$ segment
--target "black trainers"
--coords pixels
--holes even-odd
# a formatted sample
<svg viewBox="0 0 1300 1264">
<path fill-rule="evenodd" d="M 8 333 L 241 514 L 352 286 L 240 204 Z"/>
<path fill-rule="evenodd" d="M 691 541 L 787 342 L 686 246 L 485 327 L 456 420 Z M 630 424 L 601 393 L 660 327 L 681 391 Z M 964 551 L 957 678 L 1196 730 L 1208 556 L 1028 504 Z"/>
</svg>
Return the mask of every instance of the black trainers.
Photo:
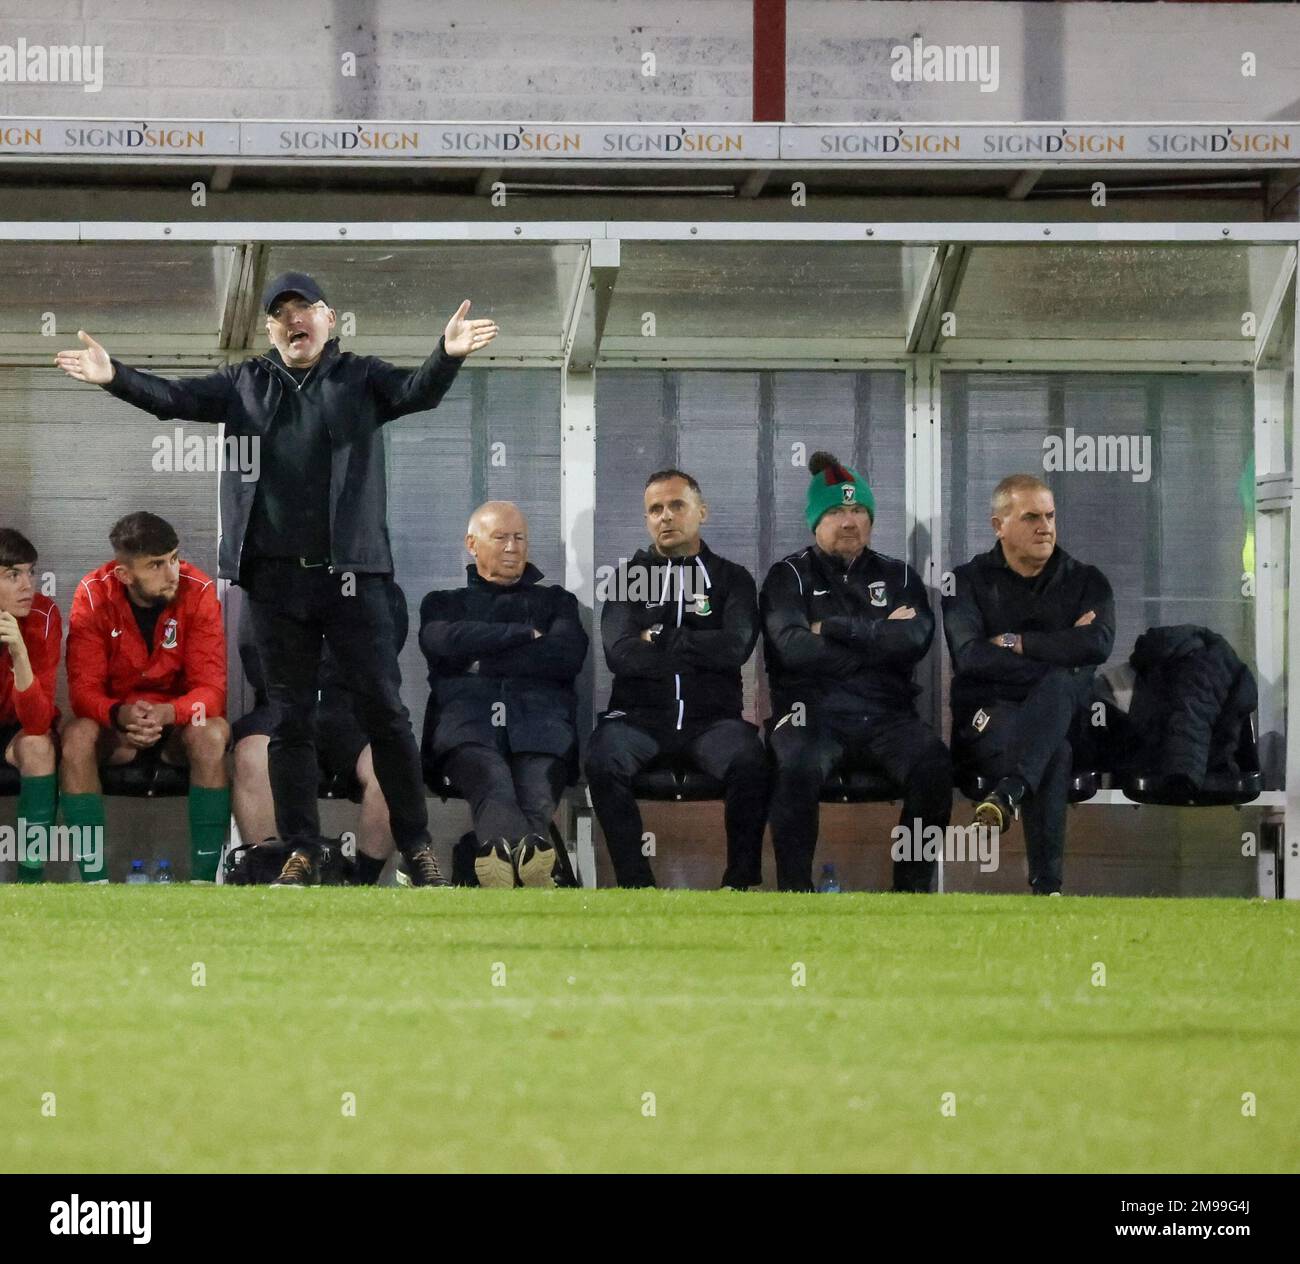
<svg viewBox="0 0 1300 1264">
<path fill-rule="evenodd" d="M 974 808 L 974 821 L 976 825 L 1005 832 L 1010 829 L 1013 821 L 1019 819 L 1021 798 L 1023 793 L 1023 783 L 1013 778 L 1004 778 L 998 782 L 990 794 Z"/>
<path fill-rule="evenodd" d="M 441 873 L 431 846 L 426 846 L 406 858 L 410 877 L 410 885 L 414 887 L 450 887 L 450 883 Z"/>
<path fill-rule="evenodd" d="M 270 884 L 274 887 L 305 887 L 313 885 L 319 885 L 320 879 L 317 868 L 308 852 L 299 849 L 293 851 L 285 863 L 277 879 Z"/>
<path fill-rule="evenodd" d="M 513 848 L 514 871 L 517 875 L 521 886 L 540 888 L 553 888 L 555 884 L 553 873 L 556 859 L 554 847 L 548 840 L 537 834 L 527 834 Z"/>
<path fill-rule="evenodd" d="M 496 838 L 479 845 L 476 851 L 474 862 L 474 871 L 480 888 L 513 888 L 516 884 L 516 876 L 509 845 L 505 838 Z"/>
</svg>

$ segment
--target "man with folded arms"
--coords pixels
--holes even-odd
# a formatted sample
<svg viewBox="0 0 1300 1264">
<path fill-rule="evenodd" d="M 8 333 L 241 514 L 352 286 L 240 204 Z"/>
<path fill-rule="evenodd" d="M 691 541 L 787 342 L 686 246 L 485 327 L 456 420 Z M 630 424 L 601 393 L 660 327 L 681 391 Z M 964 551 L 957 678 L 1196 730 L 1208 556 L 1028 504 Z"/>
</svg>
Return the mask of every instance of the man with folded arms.
<svg viewBox="0 0 1300 1264">
<path fill-rule="evenodd" d="M 1062 887 L 1067 805 L 1073 760 L 1069 731 L 1091 702 L 1095 669 L 1109 657 L 1115 634 L 1114 602 L 1109 582 L 1097 568 L 1077 561 L 1058 546 L 1055 501 L 1049 488 L 1034 475 L 1016 474 L 1003 479 L 993 493 L 991 522 L 996 538 L 992 549 L 955 570 L 955 592 L 943 598 L 944 628 L 954 672 L 951 688 L 954 761 L 999 779 L 989 795 L 975 809 L 976 823 L 1006 831 L 1023 809 L 1029 880 L 1034 895 L 1058 895 Z"/>
<path fill-rule="evenodd" d="M 591 800 L 606 840 L 619 886 L 655 886 L 652 868 L 642 850 L 642 820 L 632 786 L 633 778 L 659 754 L 680 754 L 725 786 L 726 867 L 721 885 L 742 890 L 761 884 L 761 847 L 765 823 L 768 780 L 765 755 L 756 727 L 743 720 L 742 668 L 754 650 L 759 630 L 756 586 L 747 569 L 712 552 L 700 535 L 710 513 L 697 480 L 679 469 L 666 469 L 650 474 L 643 495 L 646 527 L 652 544 L 619 568 L 602 611 L 601 630 L 606 661 L 614 675 L 610 704 L 592 735 L 586 763 Z"/>
<path fill-rule="evenodd" d="M 815 543 L 773 565 L 762 588 L 766 663 L 772 690 L 773 722 L 768 744 L 778 769 L 769 810 L 780 890 L 811 891 L 821 786 L 836 767 L 866 767 L 885 772 L 904 792 L 900 823 L 912 845 L 909 854 L 894 862 L 895 891 L 928 892 L 936 864 L 920 854 L 927 828 L 948 826 L 952 794 L 952 760 L 940 737 L 915 713 L 913 671 L 932 643 L 935 622 L 921 578 L 905 563 L 869 548 L 875 517 L 875 498 L 865 478 L 826 452 L 810 457 L 806 515 Z"/>
<path fill-rule="evenodd" d="M 445 773 L 470 805 L 477 845 L 472 867 L 480 887 L 553 887 L 556 856 L 548 836 L 551 819 L 577 757 L 575 681 L 589 649 L 577 599 L 562 587 L 540 584 L 543 575 L 528 559 L 528 522 L 516 505 L 492 500 L 478 507 L 469 520 L 465 544 L 471 558 L 463 588 L 430 591 L 420 606 L 420 645 L 429 665 L 431 696 L 425 722 L 423 749 L 433 775 Z"/>
</svg>

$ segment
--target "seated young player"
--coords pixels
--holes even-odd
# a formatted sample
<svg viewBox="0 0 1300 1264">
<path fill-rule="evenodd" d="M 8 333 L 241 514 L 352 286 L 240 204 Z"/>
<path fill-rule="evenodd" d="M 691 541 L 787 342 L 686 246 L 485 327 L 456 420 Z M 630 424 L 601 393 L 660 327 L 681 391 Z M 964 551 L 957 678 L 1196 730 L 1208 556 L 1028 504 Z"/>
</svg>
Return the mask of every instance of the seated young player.
<svg viewBox="0 0 1300 1264">
<path fill-rule="evenodd" d="M 318 677 L 318 701 L 315 716 L 314 741 L 321 772 L 330 778 L 354 774 L 361 789 L 361 807 L 355 860 L 357 881 L 366 885 L 375 884 L 395 846 L 386 803 L 374 769 L 370 745 L 358 714 L 358 701 L 347 676 L 326 644 Z M 268 753 L 273 717 L 265 693 L 265 676 L 255 643 L 250 606 L 245 602 L 240 613 L 238 641 L 243 670 L 255 693 L 255 707 L 231 726 L 234 745 L 233 810 L 241 836 L 246 843 L 277 842 L 273 796 L 270 782 Z M 409 620 L 403 590 L 394 583 L 389 588 L 398 655 L 406 642 Z"/>
<path fill-rule="evenodd" d="M 84 828 L 105 825 L 99 767 L 153 758 L 190 768 L 189 819 L 192 882 L 213 882 L 229 827 L 230 795 L 224 755 L 230 733 L 226 719 L 226 652 L 221 610 L 214 580 L 178 556 L 178 537 L 170 524 L 150 512 L 137 512 L 120 519 L 109 534 L 115 557 L 84 577 L 77 587 L 70 615 L 67 660 L 70 699 L 75 718 L 62 729 L 61 787 L 65 823 Z M 95 865 L 82 861 L 82 881 L 107 881 L 103 855 Z"/>
<path fill-rule="evenodd" d="M 18 818 L 30 830 L 36 826 L 45 839 L 55 820 L 57 797 L 56 760 L 56 676 L 62 641 L 62 620 L 55 602 L 36 590 L 34 570 L 38 552 L 18 530 L 4 528 L 0 530 L 0 758 L 20 771 Z M 19 882 L 40 882 L 43 877 L 43 863 L 20 852 L 18 870 Z"/>
</svg>

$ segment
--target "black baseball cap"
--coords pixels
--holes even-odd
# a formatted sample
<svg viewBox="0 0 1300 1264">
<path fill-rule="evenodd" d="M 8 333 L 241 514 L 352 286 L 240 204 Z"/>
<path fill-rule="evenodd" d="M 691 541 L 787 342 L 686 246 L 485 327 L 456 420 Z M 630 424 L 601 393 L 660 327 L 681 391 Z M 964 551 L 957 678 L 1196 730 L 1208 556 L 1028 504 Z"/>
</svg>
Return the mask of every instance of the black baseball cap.
<svg viewBox="0 0 1300 1264">
<path fill-rule="evenodd" d="M 302 272 L 284 272 L 273 278 L 266 286 L 263 292 L 263 307 L 268 314 L 276 301 L 286 293 L 296 293 L 309 302 L 327 301 L 325 295 L 313 278 Z"/>
</svg>

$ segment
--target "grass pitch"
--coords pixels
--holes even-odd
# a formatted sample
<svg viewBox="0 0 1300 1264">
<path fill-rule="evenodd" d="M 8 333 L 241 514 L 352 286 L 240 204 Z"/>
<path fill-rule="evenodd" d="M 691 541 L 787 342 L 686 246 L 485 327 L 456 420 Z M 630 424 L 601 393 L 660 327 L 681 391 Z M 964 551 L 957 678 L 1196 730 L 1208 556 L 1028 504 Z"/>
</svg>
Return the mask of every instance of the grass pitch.
<svg viewBox="0 0 1300 1264">
<path fill-rule="evenodd" d="M 844 894 L 836 897 L 711 892 L 306 890 L 97 887 L 1 887 L 0 1166 L 6 1171 L 790 1171 L 1294 1171 L 1300 1168 L 1300 1087 L 1286 1069 L 1300 1044 L 1300 906 L 1289 903 Z"/>
</svg>

